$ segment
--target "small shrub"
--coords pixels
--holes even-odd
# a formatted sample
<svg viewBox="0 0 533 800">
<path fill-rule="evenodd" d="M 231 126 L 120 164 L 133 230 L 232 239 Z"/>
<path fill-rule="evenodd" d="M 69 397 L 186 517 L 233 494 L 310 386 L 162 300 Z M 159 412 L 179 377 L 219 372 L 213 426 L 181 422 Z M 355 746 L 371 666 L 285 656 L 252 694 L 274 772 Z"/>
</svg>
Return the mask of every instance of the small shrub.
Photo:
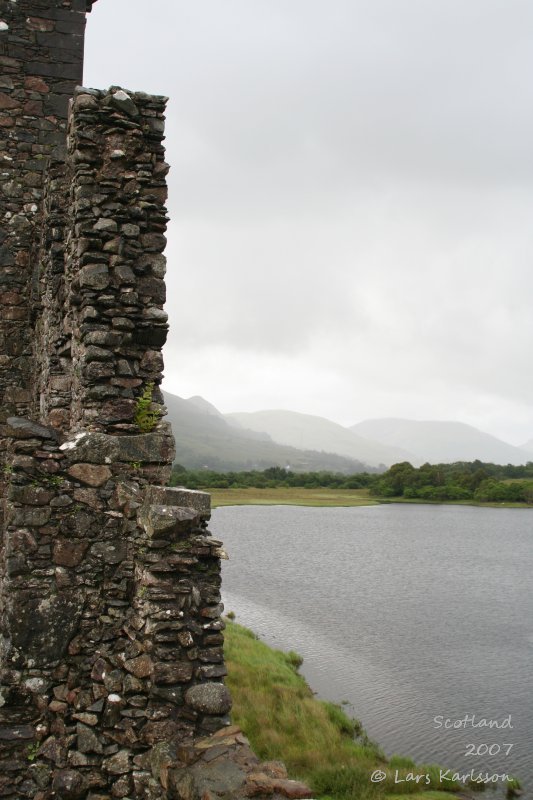
<svg viewBox="0 0 533 800">
<path fill-rule="evenodd" d="M 37 755 L 40 748 L 40 742 L 35 742 L 34 744 L 28 745 L 26 753 L 27 761 L 32 762 L 36 760 Z"/>
<path fill-rule="evenodd" d="M 322 701 L 322 703 L 327 712 L 330 721 L 344 734 L 353 738 L 357 735 L 360 728 L 360 723 L 356 720 L 350 719 L 338 705 L 327 701 Z"/>
<path fill-rule="evenodd" d="M 294 651 L 289 651 L 284 654 L 287 661 L 296 671 L 303 663 L 303 657 Z"/>
<path fill-rule="evenodd" d="M 152 410 L 152 399 L 154 387 L 154 381 L 147 383 L 141 394 L 138 398 L 136 404 L 134 418 L 134 422 L 142 433 L 148 433 L 152 431 L 158 423 L 160 416 L 160 410 Z"/>
</svg>

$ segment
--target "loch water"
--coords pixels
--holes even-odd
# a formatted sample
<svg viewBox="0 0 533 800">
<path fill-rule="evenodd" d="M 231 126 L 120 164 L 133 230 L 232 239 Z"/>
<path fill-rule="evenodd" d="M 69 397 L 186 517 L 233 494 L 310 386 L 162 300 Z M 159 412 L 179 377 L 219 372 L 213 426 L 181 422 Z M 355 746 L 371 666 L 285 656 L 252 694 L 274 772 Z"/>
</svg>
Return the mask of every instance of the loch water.
<svg viewBox="0 0 533 800">
<path fill-rule="evenodd" d="M 347 712 L 359 718 L 369 734 L 388 754 L 399 753 L 425 763 L 439 763 L 465 773 L 472 769 L 493 775 L 506 773 L 521 778 L 527 798 L 533 796 L 533 510 L 395 504 L 353 508 L 307 508 L 284 506 L 246 506 L 215 509 L 211 525 L 212 534 L 223 540 L 231 559 L 223 567 L 223 599 L 227 610 L 235 611 L 239 623 L 249 626 L 270 645 L 299 652 L 304 658 L 302 672 L 320 698 L 346 703 Z M 464 721 L 460 727 L 445 728 L 445 721 Z M 482 720 L 493 721 L 493 727 L 474 727 Z M 511 727 L 496 727 L 510 717 Z"/>
</svg>

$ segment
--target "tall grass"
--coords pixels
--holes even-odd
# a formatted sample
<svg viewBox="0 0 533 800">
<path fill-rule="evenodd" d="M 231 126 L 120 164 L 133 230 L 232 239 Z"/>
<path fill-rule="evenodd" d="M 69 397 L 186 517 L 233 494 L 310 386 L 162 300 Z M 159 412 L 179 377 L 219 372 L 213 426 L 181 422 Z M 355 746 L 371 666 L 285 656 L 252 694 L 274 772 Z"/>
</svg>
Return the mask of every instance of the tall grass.
<svg viewBox="0 0 533 800">
<path fill-rule="evenodd" d="M 233 703 L 232 720 L 244 730 L 257 754 L 264 760 L 284 760 L 291 776 L 307 781 L 317 796 L 334 800 L 378 800 L 388 793 L 403 794 L 416 792 L 419 800 L 428 800 L 435 792 L 424 791 L 438 787 L 438 768 L 431 767 L 431 786 L 413 781 L 394 784 L 395 769 L 401 778 L 410 773 L 425 773 L 430 767 L 416 767 L 413 761 L 396 756 L 388 761 L 377 745 L 369 740 L 359 722 L 348 717 L 340 706 L 316 699 L 298 670 L 301 660 L 297 654 L 271 649 L 245 628 L 228 620 L 225 638 L 225 655 L 229 673 L 227 683 L 232 693 Z M 371 783 L 370 776 L 375 769 L 380 769 L 388 775 L 384 783 Z M 448 784 L 442 787 L 450 791 L 461 787 Z"/>
</svg>

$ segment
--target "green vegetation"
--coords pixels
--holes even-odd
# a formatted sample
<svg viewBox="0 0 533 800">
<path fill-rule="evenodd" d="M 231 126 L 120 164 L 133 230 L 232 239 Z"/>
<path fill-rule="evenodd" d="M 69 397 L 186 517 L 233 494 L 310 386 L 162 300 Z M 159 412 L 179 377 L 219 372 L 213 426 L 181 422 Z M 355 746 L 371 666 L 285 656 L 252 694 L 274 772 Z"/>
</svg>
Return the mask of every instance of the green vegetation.
<svg viewBox="0 0 533 800">
<path fill-rule="evenodd" d="M 135 409 L 134 420 L 141 433 L 148 433 L 152 431 L 158 423 L 160 416 L 160 410 L 152 410 L 152 402 L 154 386 L 154 381 L 147 383 L 139 397 L 137 399 Z"/>
<path fill-rule="evenodd" d="M 208 470 L 188 470 L 180 465 L 174 465 L 170 485 L 179 485 L 194 489 L 202 489 L 212 493 L 213 505 L 270 504 L 282 504 L 316 506 L 348 506 L 367 505 L 380 502 L 449 503 L 504 505 L 525 507 L 533 505 L 533 462 L 523 466 L 502 466 L 477 461 L 434 465 L 426 464 L 417 469 L 407 462 L 397 463 L 384 473 L 358 473 L 351 475 L 329 472 L 294 472 L 276 466 L 262 471 L 230 472 L 225 473 Z"/>
<path fill-rule="evenodd" d="M 35 743 L 28 745 L 26 752 L 26 757 L 29 762 L 32 762 L 36 760 L 38 752 L 40 748 L 40 742 L 35 742 Z"/>
<path fill-rule="evenodd" d="M 236 472 L 218 472 L 211 470 L 189 470 L 178 464 L 174 464 L 171 479 L 171 485 L 180 485 L 193 489 L 200 489 L 255 488 L 270 489 L 283 487 L 349 489 L 359 489 L 371 486 L 377 476 L 370 473 L 359 473 L 348 475 L 340 473 L 324 471 L 310 472 L 295 472 L 279 467 L 271 467 L 261 471 L 256 470 Z"/>
<path fill-rule="evenodd" d="M 417 800 L 437 800 L 443 796 L 436 788 L 454 792 L 462 788 L 459 784 L 448 782 L 440 784 L 439 766 L 416 765 L 412 760 L 394 756 L 388 761 L 376 744 L 369 740 L 359 721 L 349 718 L 340 706 L 316 699 L 298 670 L 302 658 L 296 654 L 273 650 L 258 640 L 250 630 L 228 621 L 225 636 L 225 655 L 229 673 L 227 681 L 234 700 L 232 715 L 234 723 L 240 726 L 249 738 L 254 749 L 263 760 L 284 760 L 291 776 L 306 781 L 318 796 L 335 800 L 375 799 L 417 793 Z M 372 783 L 370 777 L 377 768 L 388 776 L 382 783 Z M 424 776 L 418 783 L 414 777 L 418 775 Z"/>
<path fill-rule="evenodd" d="M 370 491 L 375 497 L 397 499 L 440 502 L 460 501 L 472 503 L 496 503 L 533 505 L 533 463 L 529 463 L 525 466 L 502 466 L 474 461 L 476 462 L 432 465 L 426 464 L 416 469 L 408 461 L 393 465 L 389 470 L 374 481 Z"/>
<path fill-rule="evenodd" d="M 346 507 L 377 504 L 378 500 L 370 496 L 368 489 L 351 490 L 341 489 L 336 490 L 320 488 L 296 488 L 284 487 L 263 489 L 265 488 L 250 488 L 210 489 L 212 507 L 243 505 L 293 505 L 319 507 Z"/>
<path fill-rule="evenodd" d="M 506 793 L 508 798 L 516 797 L 520 795 L 522 790 L 522 785 L 520 781 L 516 778 L 512 778 L 508 783 Z"/>
</svg>

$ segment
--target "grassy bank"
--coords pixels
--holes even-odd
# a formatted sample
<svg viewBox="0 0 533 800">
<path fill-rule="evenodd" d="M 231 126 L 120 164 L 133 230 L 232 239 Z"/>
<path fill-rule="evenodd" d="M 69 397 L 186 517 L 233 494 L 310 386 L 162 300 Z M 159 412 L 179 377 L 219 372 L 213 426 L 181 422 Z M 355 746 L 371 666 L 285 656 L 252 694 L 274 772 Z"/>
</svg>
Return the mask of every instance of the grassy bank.
<svg viewBox="0 0 533 800">
<path fill-rule="evenodd" d="M 293 487 L 259 488 L 247 487 L 249 488 L 206 489 L 212 496 L 212 507 L 243 505 L 290 505 L 320 507 L 350 507 L 393 503 L 435 505 L 462 505 L 497 508 L 533 508 L 525 503 L 501 502 L 477 502 L 473 500 L 439 501 L 424 500 L 416 498 L 409 499 L 400 497 L 388 498 L 372 496 L 368 489 L 342 489 Z"/>
<path fill-rule="evenodd" d="M 240 726 L 249 738 L 256 753 L 264 760 L 284 760 L 292 777 L 306 780 L 318 797 L 334 800 L 375 800 L 416 793 L 418 800 L 429 800 L 443 797 L 442 789 L 453 792 L 465 788 L 450 782 L 439 784 L 439 767 L 416 765 L 409 759 L 398 757 L 386 758 L 377 745 L 368 740 L 359 723 L 349 718 L 339 706 L 316 699 L 297 669 L 302 660 L 294 653 L 285 653 L 270 648 L 258 640 L 252 632 L 229 621 L 226 632 L 225 654 L 229 673 L 227 682 L 234 698 L 233 721 Z M 372 783 L 370 777 L 377 768 L 388 775 L 383 783 Z M 430 784 L 407 778 L 409 773 L 430 776 Z"/>
</svg>

